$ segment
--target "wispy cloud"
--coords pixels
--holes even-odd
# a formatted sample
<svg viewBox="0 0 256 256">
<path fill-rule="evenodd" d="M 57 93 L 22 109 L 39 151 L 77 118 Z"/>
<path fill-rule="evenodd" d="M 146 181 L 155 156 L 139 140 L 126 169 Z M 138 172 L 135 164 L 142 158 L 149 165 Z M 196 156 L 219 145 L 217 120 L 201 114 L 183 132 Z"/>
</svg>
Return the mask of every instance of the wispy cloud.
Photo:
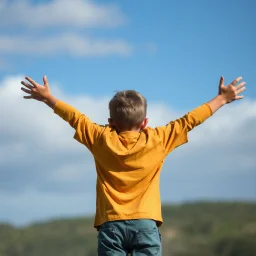
<svg viewBox="0 0 256 256">
<path fill-rule="evenodd" d="M 3 0 L 0 3 L 0 11 L 1 21 L 0 26 L 5 27 L 23 27 L 35 29 L 62 27 L 91 28 L 101 28 L 116 27 L 125 23 L 126 18 L 119 8 L 115 5 L 102 5 L 94 3 L 90 0 L 54 0 L 49 2 L 37 4 L 31 2 L 27 0 L 18 1 L 18 0 L 13 1 Z"/>
<path fill-rule="evenodd" d="M 83 58 L 90 57 L 113 56 L 130 56 L 135 50 L 136 46 L 124 38 L 116 37 L 107 38 L 106 35 L 96 37 L 90 33 L 96 29 L 105 30 L 111 28 L 117 28 L 125 24 L 127 19 L 119 7 L 114 4 L 99 3 L 92 0 L 54 0 L 38 3 L 27 0 L 15 0 L 11 1 L 3 0 L 0 3 L 0 11 L 1 21 L 0 26 L 3 30 L 0 33 L 0 57 L 6 57 L 10 56 L 19 58 L 22 55 L 33 55 L 34 57 L 65 56 L 81 57 Z M 140 50 L 149 53 L 156 53 L 156 47 L 153 43 L 149 44 L 145 43 Z M 7 65 L 0 62 L 0 70 L 6 70 Z"/>
<path fill-rule="evenodd" d="M 53 55 L 63 55 L 61 56 L 69 55 L 81 57 L 94 56 L 119 55 L 123 56 L 127 56 L 131 54 L 133 50 L 132 46 L 124 40 L 118 39 L 113 39 L 109 40 L 105 39 L 97 39 L 84 36 L 76 34 L 63 34 L 49 37 L 42 36 L 38 37 L 12 36 L 6 36 L 0 35 L 0 54 L 16 55 L 20 55 L 29 54 L 42 56 Z"/>
<path fill-rule="evenodd" d="M 2 122 L 0 128 L 0 203 L 1 207 L 0 220 L 4 219 L 18 223 L 24 223 L 39 218 L 76 213 L 67 205 L 67 199 L 77 202 L 77 212 L 94 212 L 95 185 L 95 170 L 92 156 L 85 147 L 73 140 L 74 130 L 45 105 L 31 100 L 24 100 L 19 87 L 21 76 L 10 76 L 0 82 L 0 113 Z M 207 121 L 189 134 L 189 143 L 176 150 L 167 158 L 162 175 L 162 198 L 169 201 L 192 199 L 204 197 L 211 198 L 247 198 L 256 199 L 256 189 L 255 185 L 256 173 L 256 162 L 255 158 L 256 146 L 256 100 L 244 100 L 239 103 L 226 106 Z M 59 88 L 53 86 L 52 90 L 55 95 L 86 113 L 93 121 L 104 124 L 107 122 L 108 112 L 108 98 L 92 98 L 82 94 L 78 97 L 63 94 Z M 181 116 L 186 112 L 174 110 L 164 104 L 149 103 L 149 110 L 150 126 L 163 125 L 169 121 Z M 83 206 L 83 196 L 90 198 L 90 204 Z M 35 206 L 40 214 L 31 211 Z M 58 208 L 52 208 L 52 204 L 56 204 Z M 42 199 L 39 206 L 37 201 Z"/>
</svg>

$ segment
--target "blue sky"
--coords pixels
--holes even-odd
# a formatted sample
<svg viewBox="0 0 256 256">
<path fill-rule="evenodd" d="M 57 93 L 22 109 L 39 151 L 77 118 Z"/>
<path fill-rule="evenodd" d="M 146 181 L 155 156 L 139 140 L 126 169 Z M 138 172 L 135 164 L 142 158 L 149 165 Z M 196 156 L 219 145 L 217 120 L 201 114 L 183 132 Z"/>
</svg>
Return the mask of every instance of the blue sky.
<svg viewBox="0 0 256 256">
<path fill-rule="evenodd" d="M 35 39 L 40 37 L 46 38 L 64 33 L 74 33 L 100 39 L 121 39 L 129 44 L 132 52 L 126 56 L 119 56 L 115 54 L 104 56 L 79 57 L 64 51 L 58 54 L 50 54 L 46 56 L 37 56 L 33 54 L 3 54 L 3 60 L 10 60 L 13 70 L 7 74 L 27 74 L 40 81 L 44 73 L 49 77 L 50 81 L 58 81 L 66 92 L 73 94 L 85 93 L 94 96 L 112 95 L 115 90 L 119 89 L 134 88 L 142 92 L 149 100 L 170 102 L 180 108 L 192 107 L 212 97 L 216 91 L 216 87 L 220 75 L 225 76 L 227 82 L 238 76 L 242 75 L 249 85 L 253 83 L 253 76 L 255 68 L 255 54 L 256 36 L 254 24 L 256 24 L 254 12 L 256 6 L 255 1 L 206 1 L 149 1 L 143 0 L 139 1 L 97 1 L 98 4 L 104 5 L 115 4 L 124 18 L 124 23 L 111 28 L 94 27 L 56 26 L 45 27 L 39 32 L 36 28 L 32 30 L 16 25 L 11 28 L 7 26 L 1 29 L 5 35 L 26 35 Z M 255 87 L 252 86 L 246 96 L 256 97 Z M 36 4 L 50 3 L 50 1 L 30 1 Z M 1 70 L 1 76 L 5 76 L 7 70 Z"/>
<path fill-rule="evenodd" d="M 0 206 L 0 220 L 18 224 L 59 216 L 72 216 L 78 214 L 93 214 L 95 173 L 93 175 L 93 163 L 89 154 L 72 140 L 72 131 L 47 109 L 36 102 L 25 102 L 19 89 L 19 81 L 27 74 L 39 82 L 45 74 L 57 96 L 78 107 L 96 121 L 104 123 L 107 119 L 107 102 L 116 90 L 135 89 L 143 94 L 149 101 L 149 117 L 152 125 L 161 124 L 184 113 L 216 96 L 219 78 L 222 74 L 227 84 L 241 75 L 247 83 L 247 89 L 244 93 L 245 99 L 227 106 L 191 135 L 191 142 L 168 158 L 163 173 L 164 177 L 161 188 L 163 202 L 179 202 L 189 200 L 208 199 L 213 200 L 224 199 L 256 200 L 256 183 L 255 136 L 253 132 L 256 128 L 256 90 L 254 77 L 256 68 L 256 18 L 255 14 L 256 2 L 252 0 L 238 1 L 207 1 L 199 0 L 191 1 L 143 0 L 118 1 L 106 0 L 96 1 L 78 0 L 70 1 L 66 0 L 36 1 L 0 1 L 0 104 L 3 123 L 0 141 L 2 156 L 0 163 Z M 73 203 L 78 202 L 72 207 L 67 207 L 64 199 L 68 197 Z M 28 212 L 39 203 L 40 212 Z M 58 147 L 58 153 L 51 151 L 51 146 Z M 44 156 L 38 167 L 38 158 L 40 154 Z M 70 181 L 73 169 L 76 179 Z M 88 183 L 86 172 L 91 169 Z M 74 158 L 67 162 L 69 154 Z M 172 193 L 166 190 L 173 186 Z M 89 208 L 82 204 L 92 204 Z M 166 174 L 169 169 L 175 172 Z M 19 132 L 13 128 L 19 126 Z M 51 206 L 57 204 L 56 210 Z M 45 141 L 39 139 L 40 135 Z"/>
</svg>

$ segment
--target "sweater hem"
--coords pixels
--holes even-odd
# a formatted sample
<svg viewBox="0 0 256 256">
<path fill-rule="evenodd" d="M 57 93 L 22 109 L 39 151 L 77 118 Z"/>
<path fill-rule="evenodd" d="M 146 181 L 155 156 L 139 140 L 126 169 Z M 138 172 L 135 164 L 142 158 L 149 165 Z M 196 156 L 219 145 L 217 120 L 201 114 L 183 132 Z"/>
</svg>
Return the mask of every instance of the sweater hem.
<svg viewBox="0 0 256 256">
<path fill-rule="evenodd" d="M 151 219 L 155 221 L 156 221 L 158 227 L 160 227 L 163 223 L 163 219 L 158 217 L 158 218 L 151 215 L 147 215 L 135 214 L 134 215 L 127 217 L 128 216 L 123 216 L 115 215 L 109 216 L 105 219 L 99 222 L 95 222 L 94 227 L 97 229 L 103 224 L 110 221 L 123 221 L 127 220 L 144 219 Z"/>
</svg>

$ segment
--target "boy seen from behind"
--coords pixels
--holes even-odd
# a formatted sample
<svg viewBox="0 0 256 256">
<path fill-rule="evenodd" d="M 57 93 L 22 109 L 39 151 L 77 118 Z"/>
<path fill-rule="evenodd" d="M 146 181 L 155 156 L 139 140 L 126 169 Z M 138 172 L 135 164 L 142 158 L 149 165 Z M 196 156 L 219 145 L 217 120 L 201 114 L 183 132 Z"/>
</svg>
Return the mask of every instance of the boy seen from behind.
<svg viewBox="0 0 256 256">
<path fill-rule="evenodd" d="M 129 90 L 118 92 L 109 103 L 110 116 L 108 125 L 103 126 L 94 123 L 86 116 L 71 106 L 56 98 L 51 94 L 49 84 L 46 77 L 43 78 L 43 86 L 37 83 L 29 77 L 25 77 L 28 82 L 22 81 L 21 83 L 24 87 L 20 88 L 29 95 L 23 97 L 27 99 L 34 99 L 43 102 L 53 109 L 55 113 L 69 123 L 75 130 L 74 138 L 79 142 L 85 145 L 91 152 L 94 158 L 97 175 L 96 192 L 96 212 L 94 225 L 98 232 L 98 255 L 124 256 L 130 254 L 134 256 L 145 255 L 162 255 L 161 236 L 158 228 L 163 222 L 161 211 L 161 204 L 159 187 L 160 183 L 160 172 L 166 157 L 172 150 L 188 141 L 188 132 L 198 125 L 202 123 L 224 105 L 243 98 L 240 94 L 245 90 L 245 82 L 238 84 L 243 78 L 239 77 L 226 87 L 224 83 L 224 77 L 220 79 L 218 95 L 210 101 L 196 108 L 182 117 L 163 126 L 154 128 L 148 127 L 147 108 L 147 101 L 142 95 L 135 91 Z"/>
</svg>

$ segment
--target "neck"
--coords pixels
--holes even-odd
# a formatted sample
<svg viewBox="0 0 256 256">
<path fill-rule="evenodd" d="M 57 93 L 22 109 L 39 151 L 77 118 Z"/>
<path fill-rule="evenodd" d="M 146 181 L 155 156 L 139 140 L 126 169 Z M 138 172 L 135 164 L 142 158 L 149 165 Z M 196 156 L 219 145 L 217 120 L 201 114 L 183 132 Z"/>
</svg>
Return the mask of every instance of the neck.
<svg viewBox="0 0 256 256">
<path fill-rule="evenodd" d="M 117 133 L 126 132 L 139 132 L 142 130 L 137 128 L 129 129 L 119 129 L 115 127 L 115 128 L 117 132 Z"/>
</svg>

